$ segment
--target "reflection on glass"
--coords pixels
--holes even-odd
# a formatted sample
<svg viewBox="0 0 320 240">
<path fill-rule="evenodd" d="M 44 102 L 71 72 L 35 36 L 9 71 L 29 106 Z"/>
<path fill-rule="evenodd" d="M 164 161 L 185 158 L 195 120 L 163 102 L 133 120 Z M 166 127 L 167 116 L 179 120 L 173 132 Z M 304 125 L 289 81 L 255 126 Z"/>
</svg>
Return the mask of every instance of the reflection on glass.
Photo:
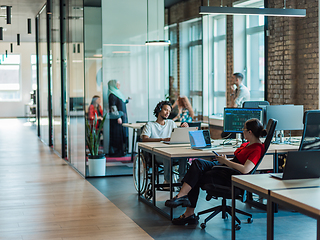
<svg viewBox="0 0 320 240">
<path fill-rule="evenodd" d="M 59 8 L 60 0 L 53 0 L 52 26 L 51 45 L 52 57 L 52 61 L 51 65 L 52 69 L 51 73 L 52 85 L 52 104 L 53 110 L 52 108 L 53 122 L 53 139 L 54 149 L 62 156 L 62 146 L 61 123 L 62 122 L 61 115 L 61 81 L 60 62 L 61 58 L 60 49 L 60 15 Z"/>
<path fill-rule="evenodd" d="M 45 143 L 49 144 L 49 129 L 48 122 L 49 124 L 48 113 L 48 85 L 47 54 L 47 50 L 46 27 L 46 10 L 44 9 L 41 13 L 39 17 L 39 74 L 40 72 L 39 81 L 39 91 L 40 97 L 39 101 L 40 107 L 39 111 L 40 113 L 40 137 Z"/>
<path fill-rule="evenodd" d="M 85 124 L 84 101 L 84 69 L 83 38 L 83 0 L 71 0 L 69 3 L 68 13 L 69 17 L 68 26 L 69 29 L 68 34 L 68 40 L 69 40 L 67 48 L 68 54 L 68 61 L 67 76 L 68 80 L 67 93 L 68 98 L 67 102 L 68 114 L 68 158 L 70 162 L 81 174 L 85 175 Z"/>
</svg>

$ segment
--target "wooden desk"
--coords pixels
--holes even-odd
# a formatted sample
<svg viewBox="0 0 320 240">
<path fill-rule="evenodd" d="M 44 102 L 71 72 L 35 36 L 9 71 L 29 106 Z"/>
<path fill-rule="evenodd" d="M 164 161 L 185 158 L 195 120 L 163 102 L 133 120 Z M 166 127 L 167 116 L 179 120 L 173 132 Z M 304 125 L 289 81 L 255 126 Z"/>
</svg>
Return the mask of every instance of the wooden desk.
<svg viewBox="0 0 320 240">
<path fill-rule="evenodd" d="M 256 174 L 252 175 L 236 175 L 232 176 L 232 192 L 233 196 L 235 187 L 237 187 L 259 195 L 263 197 L 268 200 L 267 210 L 267 214 L 272 216 L 268 217 L 267 226 L 267 239 L 273 239 L 273 231 L 270 230 L 273 229 L 273 223 L 274 205 L 270 200 L 270 194 L 274 191 L 281 191 L 291 189 L 302 189 L 307 188 L 316 189 L 320 188 L 320 179 L 311 179 L 289 180 L 280 180 L 272 177 L 268 174 Z M 236 202 L 234 198 L 232 200 L 232 239 L 235 239 L 235 214 L 234 210 L 236 206 Z"/>
<path fill-rule="evenodd" d="M 276 203 L 289 208 L 300 212 L 304 214 L 317 220 L 317 240 L 320 240 L 320 187 L 317 188 L 304 188 L 296 189 L 276 190 L 270 192 L 270 197 L 268 201 L 268 208 L 269 210 L 267 216 L 268 228 L 267 230 L 269 234 L 268 240 L 274 240 L 274 214 L 272 210 L 274 203 Z"/>
<path fill-rule="evenodd" d="M 134 154 L 135 145 L 136 141 L 135 140 L 135 136 L 138 130 L 142 128 L 146 123 L 146 122 L 144 123 L 123 123 L 122 125 L 123 127 L 132 128 L 133 130 L 132 144 L 131 157 L 131 162 L 133 162 Z M 201 128 L 208 128 L 210 124 L 201 122 Z M 175 122 L 176 126 L 180 128 L 181 122 Z"/>
</svg>

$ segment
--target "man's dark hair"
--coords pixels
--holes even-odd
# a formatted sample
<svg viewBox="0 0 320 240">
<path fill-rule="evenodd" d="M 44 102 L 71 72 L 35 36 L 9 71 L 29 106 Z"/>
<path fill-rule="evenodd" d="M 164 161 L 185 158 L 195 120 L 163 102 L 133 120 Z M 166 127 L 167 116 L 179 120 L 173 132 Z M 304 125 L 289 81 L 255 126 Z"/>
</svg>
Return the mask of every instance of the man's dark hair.
<svg viewBox="0 0 320 240">
<path fill-rule="evenodd" d="M 244 77 L 242 73 L 234 73 L 233 75 L 238 79 L 240 79 L 242 81 Z"/>
<path fill-rule="evenodd" d="M 172 110 L 172 104 L 168 101 L 162 101 L 158 103 L 155 108 L 153 114 L 154 112 L 155 117 L 158 117 L 158 115 L 161 111 L 163 106 L 166 105 L 170 106 Z"/>
</svg>

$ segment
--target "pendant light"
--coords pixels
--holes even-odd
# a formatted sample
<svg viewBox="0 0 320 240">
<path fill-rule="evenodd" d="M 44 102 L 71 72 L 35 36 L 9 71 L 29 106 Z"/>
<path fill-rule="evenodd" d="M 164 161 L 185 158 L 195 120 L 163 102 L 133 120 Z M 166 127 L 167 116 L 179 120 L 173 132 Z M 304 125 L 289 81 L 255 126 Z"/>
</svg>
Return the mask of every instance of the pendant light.
<svg viewBox="0 0 320 240">
<path fill-rule="evenodd" d="M 20 34 L 17 34 L 17 45 L 20 46 Z"/>
<path fill-rule="evenodd" d="M 31 18 L 28 18 L 27 21 L 27 33 L 30 34 L 31 34 Z"/>
<path fill-rule="evenodd" d="M 284 0 L 284 7 L 282 8 L 262 8 L 230 7 L 223 7 L 221 3 L 221 7 L 201 6 L 200 5 L 199 14 L 215 14 L 236 15 L 255 15 L 270 16 L 291 17 L 305 17 L 306 15 L 306 9 L 287 9 L 286 6 L 286 0 Z"/>
<path fill-rule="evenodd" d="M 159 27 L 158 22 L 159 24 L 158 13 L 158 0 L 157 0 L 157 4 L 156 8 L 157 14 L 156 13 L 157 19 L 157 40 L 153 40 L 149 41 L 149 10 L 149 6 L 148 1 L 150 0 L 147 0 L 147 42 L 146 40 L 145 45 L 158 46 L 166 46 L 170 45 L 170 40 L 159 40 L 159 35 L 158 30 L 159 32 Z"/>
<path fill-rule="evenodd" d="M 0 40 L 3 40 L 3 27 L 0 27 Z"/>
<path fill-rule="evenodd" d="M 13 52 L 13 43 L 10 43 L 10 50 L 12 54 Z"/>
<path fill-rule="evenodd" d="M 11 10 L 12 6 L 6 6 L 6 10 L 7 24 L 11 24 Z"/>
</svg>

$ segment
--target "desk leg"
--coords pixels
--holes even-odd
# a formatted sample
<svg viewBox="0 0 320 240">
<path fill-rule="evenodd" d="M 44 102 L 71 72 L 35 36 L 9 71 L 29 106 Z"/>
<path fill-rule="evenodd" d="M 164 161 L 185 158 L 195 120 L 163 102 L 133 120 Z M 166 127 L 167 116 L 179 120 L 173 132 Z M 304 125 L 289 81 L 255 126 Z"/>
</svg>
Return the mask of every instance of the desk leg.
<svg viewBox="0 0 320 240">
<path fill-rule="evenodd" d="M 278 155 L 277 151 L 275 151 L 274 158 L 274 167 L 273 165 L 274 169 L 274 173 L 278 173 L 279 169 L 278 162 Z M 274 204 L 274 213 L 278 213 L 278 204 Z"/>
<path fill-rule="evenodd" d="M 235 197 L 235 187 L 232 182 L 232 240 L 235 240 L 235 210 L 236 206 Z"/>
<path fill-rule="evenodd" d="M 136 129 L 133 129 L 133 132 L 132 145 L 131 160 L 131 162 L 133 162 L 134 156 L 135 142 L 135 137 Z"/>
<path fill-rule="evenodd" d="M 170 185 L 169 183 L 170 191 L 170 199 L 174 198 L 173 197 L 172 184 L 173 180 L 172 182 L 172 160 L 171 158 L 169 159 L 170 163 Z M 173 208 L 170 208 L 170 220 L 174 219 L 173 218 Z"/>
<path fill-rule="evenodd" d="M 320 240 L 320 216 L 317 220 L 317 240 Z"/>
<path fill-rule="evenodd" d="M 274 238 L 274 210 L 275 204 L 271 201 L 270 197 L 270 193 L 269 196 L 267 200 L 267 240 L 273 240 Z"/>
<path fill-rule="evenodd" d="M 151 179 L 152 183 L 152 202 L 155 207 L 156 205 L 156 199 L 155 184 L 155 157 L 153 153 L 152 156 L 152 181 Z"/>
</svg>

